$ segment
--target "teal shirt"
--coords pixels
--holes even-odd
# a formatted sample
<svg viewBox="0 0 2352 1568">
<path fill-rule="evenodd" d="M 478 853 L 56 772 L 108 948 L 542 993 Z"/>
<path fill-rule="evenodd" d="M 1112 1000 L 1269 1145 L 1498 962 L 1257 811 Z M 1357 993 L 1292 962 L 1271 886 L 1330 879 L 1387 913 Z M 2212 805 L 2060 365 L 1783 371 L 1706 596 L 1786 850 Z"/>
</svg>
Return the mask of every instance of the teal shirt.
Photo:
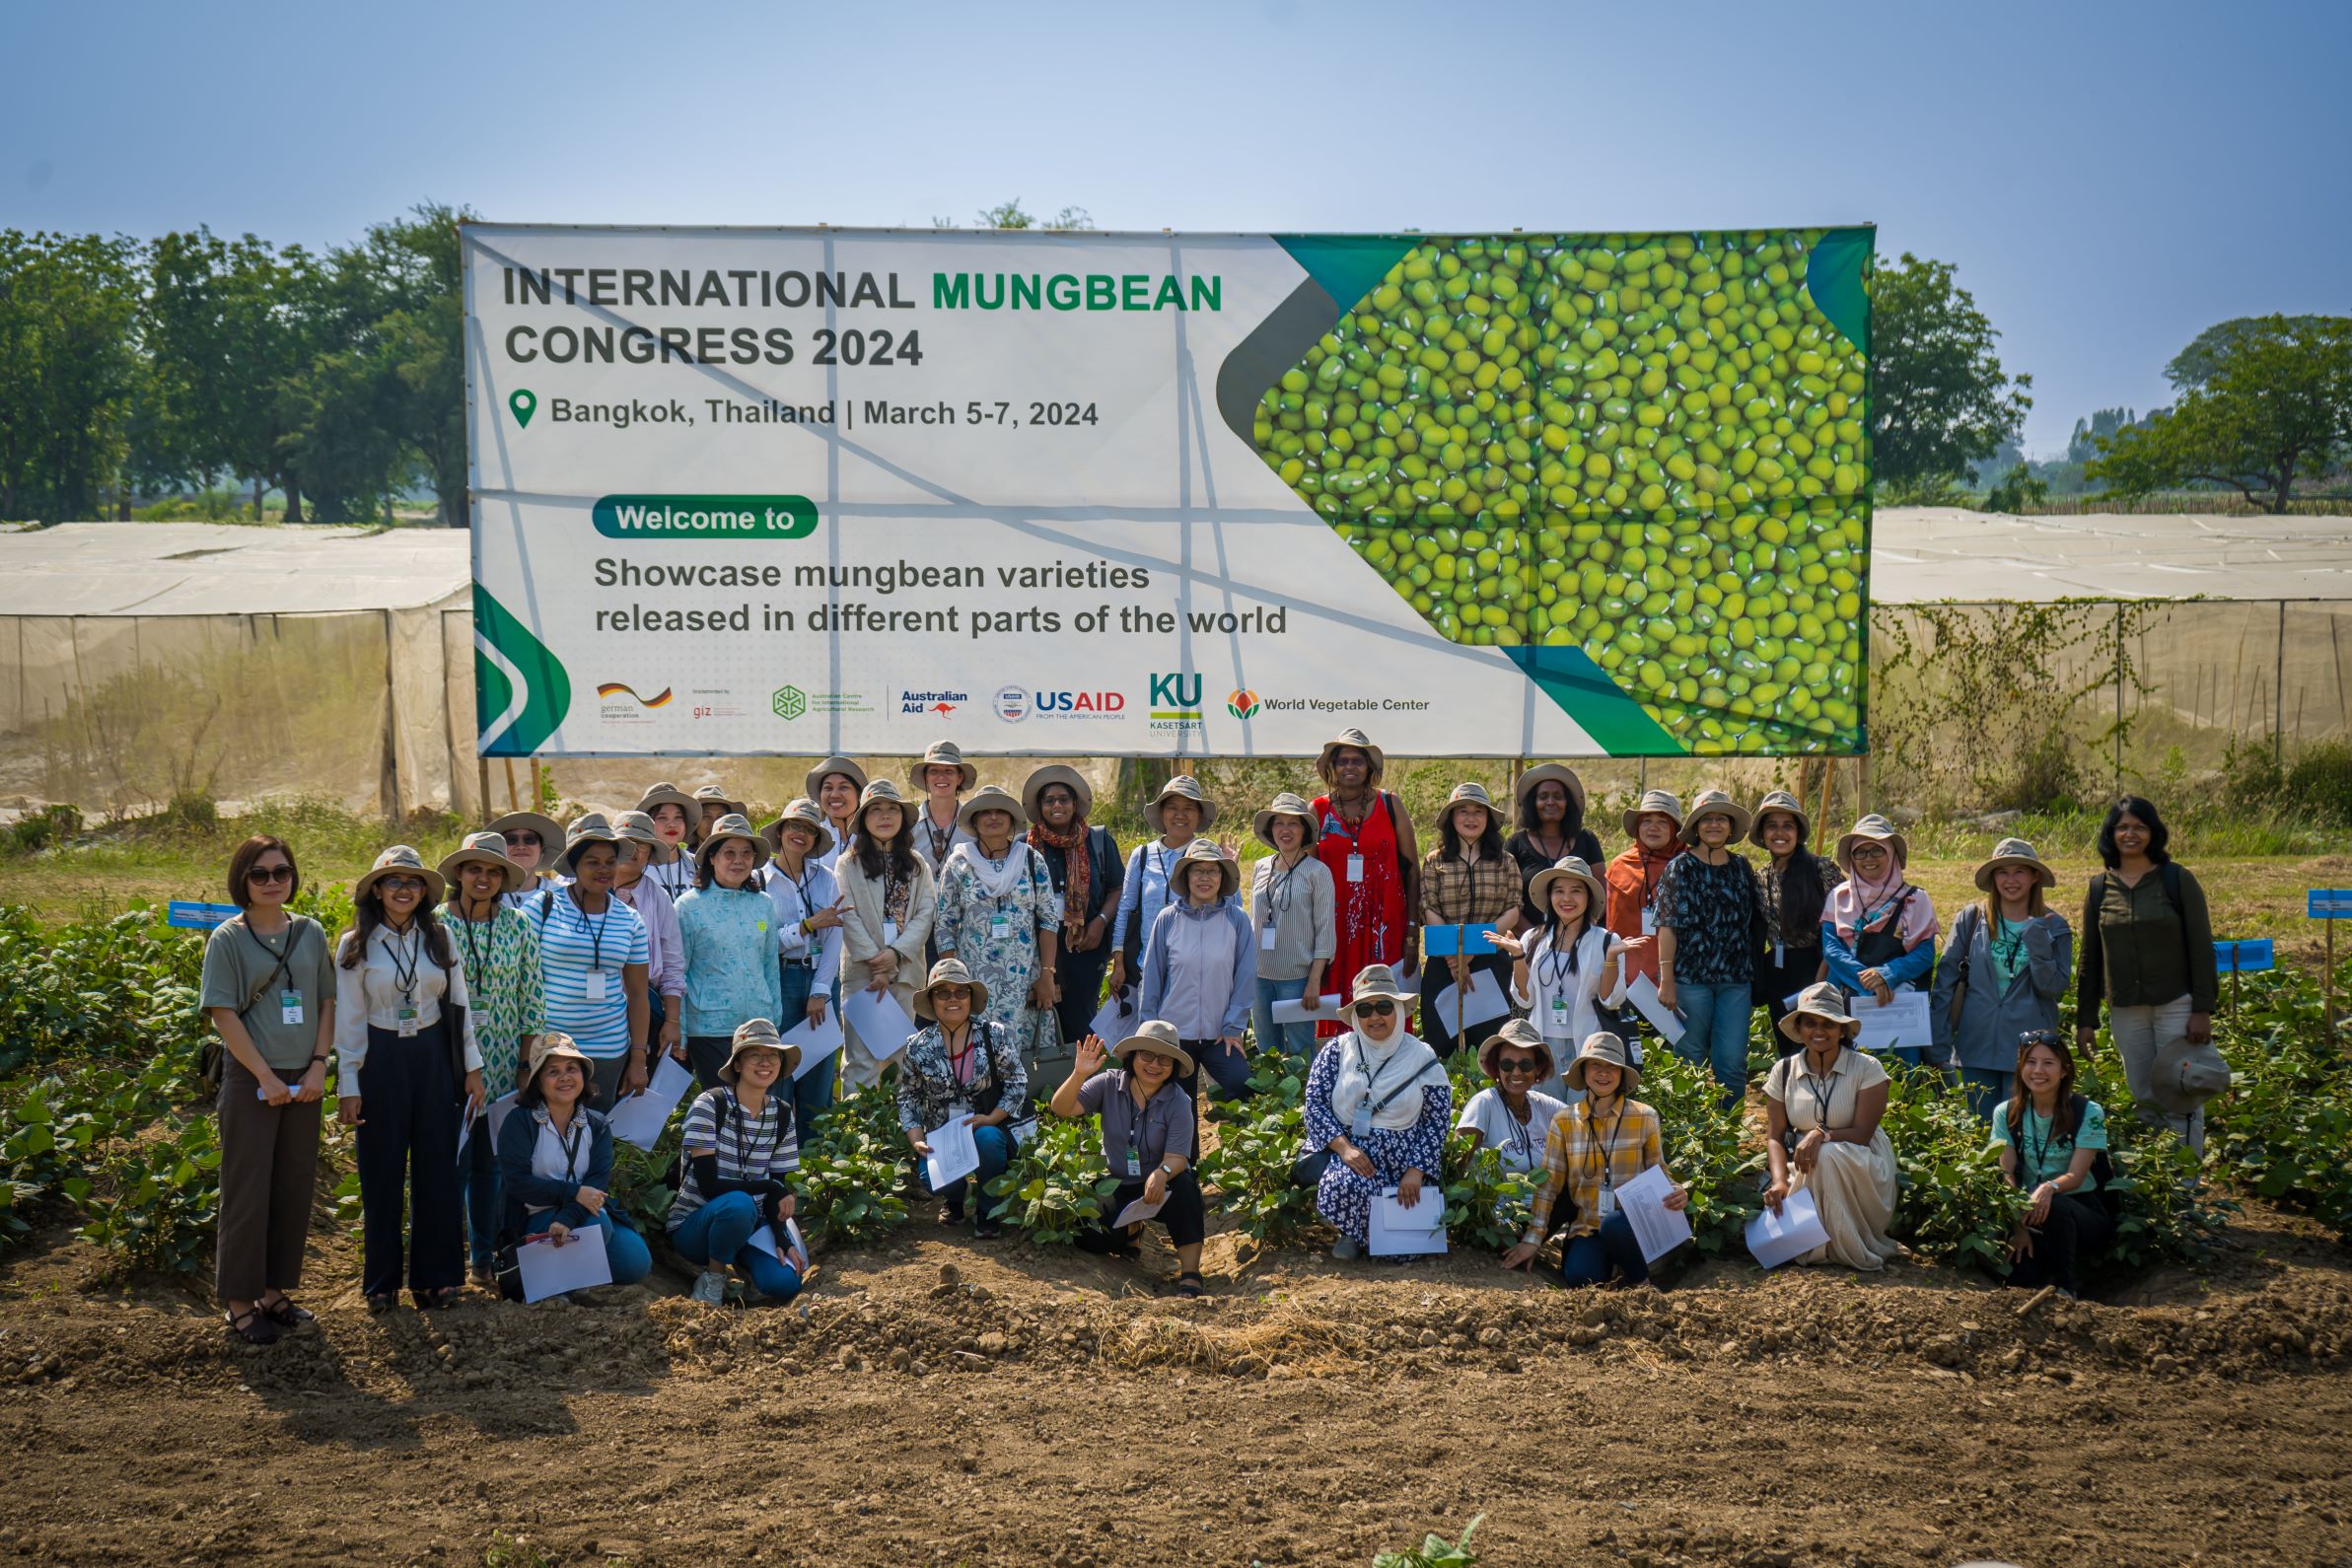
<svg viewBox="0 0 2352 1568">
<path fill-rule="evenodd" d="M 2103 1150 L 2108 1147 L 2103 1109 L 2097 1102 L 2086 1102 L 2082 1122 L 2072 1139 L 2052 1138 L 2051 1122 L 2028 1105 L 2023 1111 L 2019 1155 L 2019 1163 L 2024 1186 L 2030 1190 L 2066 1174 L 2077 1150 Z M 1994 1147 L 2009 1145 L 2009 1109 L 2006 1104 L 1995 1108 L 1992 1120 Z M 2097 1177 L 2087 1172 L 2075 1195 L 2089 1193 L 2098 1187 Z"/>
<path fill-rule="evenodd" d="M 782 1000 L 775 905 L 765 891 L 748 888 L 729 890 L 716 886 L 690 891 L 676 903 L 686 969 L 684 1032 L 689 1035 L 730 1036 L 743 1022 L 761 1017 L 788 1029 L 795 1022 L 779 1018 Z"/>
</svg>

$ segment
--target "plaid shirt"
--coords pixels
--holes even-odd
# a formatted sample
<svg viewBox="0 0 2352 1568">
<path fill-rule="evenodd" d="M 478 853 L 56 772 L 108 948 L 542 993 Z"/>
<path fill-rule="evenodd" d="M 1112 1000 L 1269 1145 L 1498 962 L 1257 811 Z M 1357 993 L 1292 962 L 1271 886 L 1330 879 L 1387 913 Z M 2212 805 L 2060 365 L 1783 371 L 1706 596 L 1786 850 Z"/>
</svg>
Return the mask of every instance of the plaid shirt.
<svg viewBox="0 0 2352 1568">
<path fill-rule="evenodd" d="M 1564 1190 L 1575 1216 L 1567 1231 L 1571 1238 L 1594 1234 L 1601 1226 L 1596 1212 L 1604 1165 L 1612 1187 L 1621 1186 L 1649 1167 L 1662 1164 L 1660 1122 L 1655 1109 L 1642 1102 L 1622 1101 L 1622 1116 L 1612 1114 L 1598 1130 L 1591 1121 L 1590 1101 L 1578 1101 L 1554 1120 L 1545 1146 L 1543 1178 L 1533 1198 L 1526 1241 L 1539 1245 L 1550 1232 L 1549 1218 Z"/>
<path fill-rule="evenodd" d="M 1424 925 L 1466 925 L 1482 930 L 1497 923 L 1518 907 L 1523 891 L 1518 862 L 1507 854 L 1470 863 L 1434 851 L 1422 859 L 1421 874 Z"/>
</svg>

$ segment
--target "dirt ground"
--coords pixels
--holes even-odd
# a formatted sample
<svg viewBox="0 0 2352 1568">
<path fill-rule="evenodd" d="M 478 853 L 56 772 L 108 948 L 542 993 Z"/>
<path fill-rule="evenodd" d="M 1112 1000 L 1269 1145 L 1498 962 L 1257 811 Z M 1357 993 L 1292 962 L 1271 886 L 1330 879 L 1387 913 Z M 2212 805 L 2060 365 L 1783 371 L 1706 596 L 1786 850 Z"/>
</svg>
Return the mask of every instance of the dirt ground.
<svg viewBox="0 0 2352 1568">
<path fill-rule="evenodd" d="M 1355 1564 L 1484 1516 L 1475 1543 L 1483 1564 L 1957 1564 L 2352 1563 L 2352 1254 L 2300 1220 L 2249 1207 L 2213 1273 L 2147 1276 L 2096 1304 L 2027 1298 L 1940 1268 L 1902 1264 L 1879 1278 L 1702 1261 L 1666 1292 L 1566 1292 L 1500 1271 L 1483 1257 L 1351 1264 L 1211 1237 L 1205 1301 L 1166 1297 L 1174 1257 L 1157 1242 L 1137 1266 L 912 1224 L 887 1245 L 834 1252 L 791 1308 L 701 1308 L 681 1299 L 682 1276 L 527 1309 L 476 1298 L 443 1315 L 364 1313 L 350 1243 L 321 1229 L 308 1294 L 321 1320 L 268 1350 L 231 1344 L 206 1301 L 178 1281 L 107 1279 L 95 1252 L 60 1238 L 19 1254 L 0 1277 L 0 1445 L 19 1458 L 0 1505 L 0 1561 L 119 1563 L 748 1561 L 766 1564 Z"/>
</svg>

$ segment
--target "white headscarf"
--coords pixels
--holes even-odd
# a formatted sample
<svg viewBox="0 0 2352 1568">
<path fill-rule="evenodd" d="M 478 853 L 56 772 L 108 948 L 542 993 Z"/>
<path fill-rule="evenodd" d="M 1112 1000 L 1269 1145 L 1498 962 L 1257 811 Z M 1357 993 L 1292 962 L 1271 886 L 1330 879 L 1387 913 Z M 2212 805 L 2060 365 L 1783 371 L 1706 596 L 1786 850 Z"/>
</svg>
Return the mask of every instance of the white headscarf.
<svg viewBox="0 0 2352 1568">
<path fill-rule="evenodd" d="M 1383 1043 L 1356 1032 L 1338 1037 L 1339 1058 L 1330 1096 L 1333 1112 L 1343 1127 L 1351 1125 L 1356 1112 L 1404 1086 L 1386 1105 L 1373 1111 L 1373 1126 L 1398 1132 L 1414 1126 L 1423 1113 L 1419 1087 L 1447 1087 L 1450 1082 L 1433 1049 L 1405 1030 L 1400 1019 L 1396 1031 Z"/>
<path fill-rule="evenodd" d="M 985 896 L 996 898 L 1009 896 L 1029 872 L 1030 859 L 1035 852 L 1024 839 L 1014 838 L 1001 865 L 994 867 L 975 841 L 959 843 L 950 853 L 941 874 L 961 861 L 968 868 L 980 892 Z"/>
</svg>

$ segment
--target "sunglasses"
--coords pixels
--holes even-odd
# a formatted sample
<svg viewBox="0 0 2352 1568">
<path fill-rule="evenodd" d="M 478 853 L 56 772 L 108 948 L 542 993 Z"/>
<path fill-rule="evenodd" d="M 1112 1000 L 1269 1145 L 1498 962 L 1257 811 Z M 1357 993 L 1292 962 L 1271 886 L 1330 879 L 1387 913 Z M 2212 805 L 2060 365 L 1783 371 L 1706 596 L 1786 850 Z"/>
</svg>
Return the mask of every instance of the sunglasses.
<svg viewBox="0 0 2352 1568">
<path fill-rule="evenodd" d="M 1385 1017 L 1392 1015 L 1395 1010 L 1394 1004 L 1387 999 L 1359 1004 L 1353 1009 L 1358 1017 Z"/>
<path fill-rule="evenodd" d="M 1499 1074 L 1533 1073 L 1538 1072 L 1540 1064 L 1535 1058 L 1499 1058 L 1498 1063 Z"/>
<path fill-rule="evenodd" d="M 541 836 L 534 830 L 508 831 L 503 836 L 508 845 L 540 847 L 543 842 Z"/>
<path fill-rule="evenodd" d="M 290 882 L 294 875 L 294 869 L 289 865 L 280 864 L 266 867 L 255 867 L 248 872 L 248 882 L 270 884 L 281 882 Z"/>
<path fill-rule="evenodd" d="M 378 886 L 382 891 L 423 891 L 427 885 L 423 879 L 410 876 L 392 876 L 380 879 Z"/>
</svg>

